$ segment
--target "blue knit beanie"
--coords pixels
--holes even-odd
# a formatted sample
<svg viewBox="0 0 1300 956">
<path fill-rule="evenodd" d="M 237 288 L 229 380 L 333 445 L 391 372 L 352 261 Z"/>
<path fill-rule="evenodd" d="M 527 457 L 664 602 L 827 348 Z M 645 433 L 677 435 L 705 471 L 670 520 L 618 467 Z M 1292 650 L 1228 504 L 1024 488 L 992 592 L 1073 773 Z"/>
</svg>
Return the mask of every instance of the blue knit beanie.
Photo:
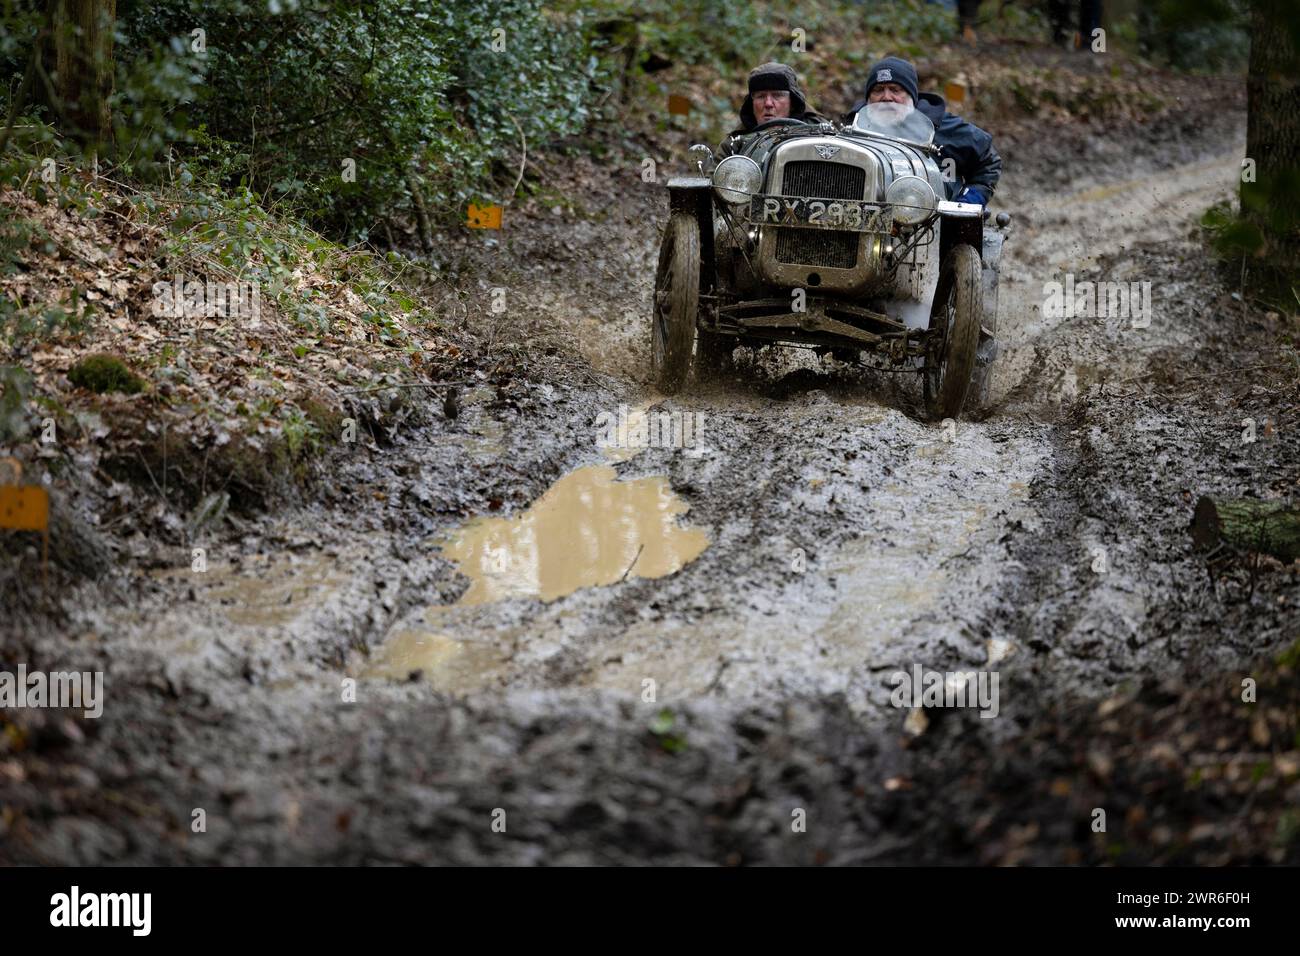
<svg viewBox="0 0 1300 956">
<path fill-rule="evenodd" d="M 866 83 L 864 97 L 868 98 L 873 87 L 879 83 L 892 82 L 902 86 L 911 95 L 914 107 L 919 101 L 919 85 L 917 73 L 913 65 L 909 62 L 900 58 L 891 56 L 883 59 L 871 67 Z"/>
</svg>

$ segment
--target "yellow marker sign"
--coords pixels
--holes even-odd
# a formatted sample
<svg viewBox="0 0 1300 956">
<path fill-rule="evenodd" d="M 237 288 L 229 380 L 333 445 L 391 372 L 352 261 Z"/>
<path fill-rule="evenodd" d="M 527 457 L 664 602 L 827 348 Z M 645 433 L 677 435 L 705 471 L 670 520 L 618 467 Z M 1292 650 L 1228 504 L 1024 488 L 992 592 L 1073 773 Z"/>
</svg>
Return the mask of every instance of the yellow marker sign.
<svg viewBox="0 0 1300 956">
<path fill-rule="evenodd" d="M 39 531 L 44 532 L 48 531 L 49 508 L 49 497 L 46 489 L 39 486 L 21 486 L 5 485 L 0 487 L 0 527 L 18 530 Z"/>
<path fill-rule="evenodd" d="M 0 527 L 16 530 L 41 531 L 43 538 L 42 565 L 42 580 L 44 586 L 48 555 L 49 493 L 43 486 L 0 485 Z M 6 457 L 0 460 L 10 465 L 15 473 L 15 481 L 21 481 L 22 471 L 21 463 L 13 457 Z"/>
<path fill-rule="evenodd" d="M 947 82 L 944 88 L 944 96 L 949 106 L 959 109 L 965 104 L 967 85 L 964 76 L 959 76 Z"/>
<path fill-rule="evenodd" d="M 502 225 L 502 209 L 499 205 L 481 206 L 470 204 L 468 208 L 467 224 L 470 228 L 491 229 L 500 229 Z"/>
<path fill-rule="evenodd" d="M 691 104 L 690 100 L 683 96 L 677 95 L 670 95 L 668 98 L 668 112 L 672 115 L 688 115 L 691 108 Z"/>
</svg>

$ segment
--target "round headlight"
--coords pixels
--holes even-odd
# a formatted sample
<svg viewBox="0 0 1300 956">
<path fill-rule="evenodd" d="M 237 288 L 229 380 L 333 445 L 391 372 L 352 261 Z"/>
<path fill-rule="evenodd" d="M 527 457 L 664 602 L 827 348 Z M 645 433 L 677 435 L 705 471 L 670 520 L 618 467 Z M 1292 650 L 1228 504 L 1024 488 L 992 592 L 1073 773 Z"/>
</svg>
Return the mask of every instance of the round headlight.
<svg viewBox="0 0 1300 956">
<path fill-rule="evenodd" d="M 893 217 L 895 221 L 909 225 L 913 225 L 923 221 L 933 212 L 937 203 L 936 194 L 927 181 L 917 176 L 903 176 L 894 180 L 886 190 L 886 202 L 893 207 Z"/>
<path fill-rule="evenodd" d="M 734 204 L 747 203 L 752 196 L 760 191 L 762 184 L 762 171 L 756 162 L 746 156 L 732 156 L 724 159 L 718 164 L 712 175 L 712 182 L 714 187 L 725 202 Z"/>
</svg>

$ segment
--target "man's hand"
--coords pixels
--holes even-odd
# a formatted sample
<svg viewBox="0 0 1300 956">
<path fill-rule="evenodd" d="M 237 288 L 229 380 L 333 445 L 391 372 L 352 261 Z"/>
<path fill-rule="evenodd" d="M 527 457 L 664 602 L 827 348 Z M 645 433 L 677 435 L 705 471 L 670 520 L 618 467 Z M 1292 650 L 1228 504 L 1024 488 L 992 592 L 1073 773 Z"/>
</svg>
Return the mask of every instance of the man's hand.
<svg viewBox="0 0 1300 956">
<path fill-rule="evenodd" d="M 976 203 L 982 206 L 986 206 L 988 202 L 989 198 L 980 187 L 974 186 L 967 186 L 959 193 L 954 198 L 955 201 L 965 203 Z"/>
</svg>

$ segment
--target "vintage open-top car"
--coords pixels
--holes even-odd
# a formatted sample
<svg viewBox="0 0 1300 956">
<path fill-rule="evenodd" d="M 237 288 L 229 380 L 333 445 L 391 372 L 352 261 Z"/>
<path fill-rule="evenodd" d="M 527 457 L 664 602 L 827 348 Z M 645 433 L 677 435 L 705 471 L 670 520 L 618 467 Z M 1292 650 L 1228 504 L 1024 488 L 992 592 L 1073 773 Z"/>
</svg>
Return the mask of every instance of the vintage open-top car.
<svg viewBox="0 0 1300 956">
<path fill-rule="evenodd" d="M 915 111 L 899 124 L 883 125 L 862 109 L 850 126 L 779 118 L 760 125 L 742 139 L 736 151 L 717 162 L 707 146 L 692 146 L 699 174 L 669 179 L 670 215 L 659 253 L 650 343 L 656 386 L 669 395 L 682 388 L 694 363 L 704 373 L 725 367 L 737 345 L 781 344 L 825 350 L 851 362 L 867 351 L 873 366 L 920 373 L 927 415 L 956 418 L 966 404 L 977 405 L 986 397 L 989 366 L 996 355 L 996 303 L 998 260 L 1009 217 L 1004 212 L 991 227 L 982 206 L 944 200 L 944 180 L 930 120 Z"/>
</svg>

